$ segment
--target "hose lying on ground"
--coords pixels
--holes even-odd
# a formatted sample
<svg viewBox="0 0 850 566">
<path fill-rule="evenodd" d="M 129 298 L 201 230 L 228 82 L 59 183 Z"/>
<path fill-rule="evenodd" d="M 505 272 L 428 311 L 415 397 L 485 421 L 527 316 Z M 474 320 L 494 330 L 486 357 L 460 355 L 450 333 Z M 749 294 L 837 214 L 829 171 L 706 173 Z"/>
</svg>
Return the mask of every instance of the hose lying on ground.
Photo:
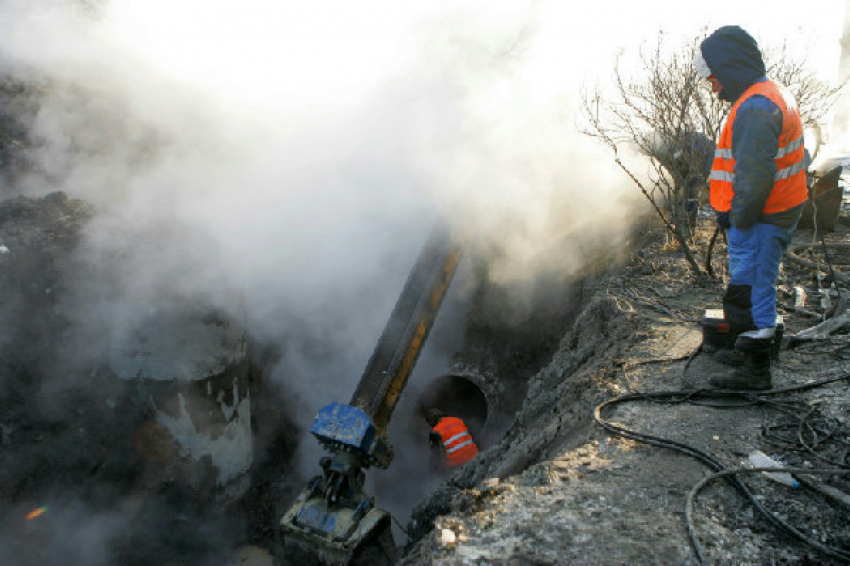
<svg viewBox="0 0 850 566">
<path fill-rule="evenodd" d="M 733 477 L 739 474 L 745 474 L 759 472 L 776 472 L 777 468 L 757 468 L 743 468 L 725 469 L 708 476 L 695 485 L 688 494 L 685 512 L 690 540 L 700 563 L 706 563 L 693 521 L 692 516 L 693 503 L 697 495 L 707 484 L 716 479 Z M 775 524 L 773 519 L 781 523 L 780 528 L 794 537 L 826 554 L 850 562 L 850 553 L 827 546 L 812 538 L 805 535 L 790 525 L 780 520 L 770 513 L 766 512 L 770 521 Z M 850 475 L 850 470 L 809 469 L 805 468 L 780 468 L 784 472 L 794 474 L 827 475 Z M 764 513 L 763 509 L 758 510 Z"/>
<path fill-rule="evenodd" d="M 724 390 L 702 389 L 642 393 L 633 393 L 613 398 L 601 403 L 594 409 L 593 416 L 596 423 L 610 433 L 647 444 L 677 451 L 688 455 L 698 460 L 714 472 L 714 476 L 705 479 L 693 489 L 688 498 L 688 506 L 686 515 L 691 543 L 701 563 L 705 561 L 696 535 L 696 531 L 691 521 L 690 508 L 697 492 L 714 477 L 723 477 L 763 516 L 772 524 L 782 531 L 830 557 L 850 562 L 850 553 L 843 550 L 827 546 L 804 535 L 766 509 L 752 494 L 743 482 L 737 477 L 738 471 L 726 468 L 719 460 L 707 453 L 689 445 L 660 437 L 631 430 L 606 420 L 602 415 L 605 410 L 621 403 L 640 400 L 671 403 L 694 402 L 723 399 L 737 399 L 749 406 L 763 402 L 767 397 L 821 387 L 828 384 L 850 379 L 850 373 L 838 377 L 760 392 L 736 392 Z M 811 470 L 795 471 L 795 473 L 831 473 L 850 476 L 850 470 Z"/>
</svg>

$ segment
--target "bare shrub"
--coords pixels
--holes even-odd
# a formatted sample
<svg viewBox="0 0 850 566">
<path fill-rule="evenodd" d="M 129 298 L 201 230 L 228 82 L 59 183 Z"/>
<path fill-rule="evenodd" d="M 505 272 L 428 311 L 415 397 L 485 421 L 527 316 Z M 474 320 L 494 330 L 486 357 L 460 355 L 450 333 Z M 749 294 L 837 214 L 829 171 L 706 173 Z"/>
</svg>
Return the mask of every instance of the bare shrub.
<svg viewBox="0 0 850 566">
<path fill-rule="evenodd" d="M 703 270 L 693 255 L 697 206 L 706 200 L 714 144 L 730 106 L 716 98 L 696 71 L 692 59 L 707 31 L 691 42 L 671 47 L 666 44 L 664 31 L 658 33 L 653 45 L 644 45 L 638 50 L 636 63 L 630 72 L 626 71 L 623 62 L 625 55 L 621 52 L 615 60 L 612 85 L 607 89 L 598 85 L 584 91 L 581 131 L 605 144 L 613 151 L 615 163 L 628 175 L 650 203 L 665 227 L 667 236 L 676 241 L 695 275 L 703 275 Z M 846 82 L 833 85 L 819 79 L 807 64 L 807 55 L 794 57 L 787 45 L 763 50 L 768 77 L 785 86 L 797 100 L 804 127 L 818 135 Z M 648 161 L 646 170 L 638 173 L 634 165 L 625 161 L 625 156 L 639 156 L 638 163 Z"/>
</svg>

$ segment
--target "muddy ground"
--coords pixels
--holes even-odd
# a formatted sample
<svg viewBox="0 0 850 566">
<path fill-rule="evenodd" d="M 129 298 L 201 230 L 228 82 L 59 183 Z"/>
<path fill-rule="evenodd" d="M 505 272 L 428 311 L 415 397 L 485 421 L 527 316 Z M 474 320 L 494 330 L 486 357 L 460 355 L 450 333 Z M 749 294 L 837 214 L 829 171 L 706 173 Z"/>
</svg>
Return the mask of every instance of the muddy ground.
<svg viewBox="0 0 850 566">
<path fill-rule="evenodd" d="M 850 338 L 844 328 L 819 341 L 789 344 L 789 336 L 821 322 L 830 283 L 816 278 L 814 269 L 786 260 L 780 279 L 780 310 L 786 324 L 785 343 L 772 369 L 775 392 L 758 395 L 707 396 L 699 393 L 712 373 L 728 370 L 701 350 L 704 309 L 719 307 L 723 289 L 725 247 L 719 242 L 713 254 L 717 278 L 695 280 L 681 255 L 656 232 L 622 269 L 599 275 L 597 286 L 586 296 L 586 306 L 549 365 L 531 379 L 526 399 L 516 421 L 500 444 L 443 484 L 434 495 L 416 507 L 411 532 L 419 539 L 402 564 L 694 564 L 698 557 L 689 537 L 690 527 L 707 563 L 843 563 L 850 552 L 848 459 L 850 388 Z M 756 502 L 775 516 L 772 525 L 728 480 L 712 480 L 694 494 L 692 510 L 685 508 L 694 486 L 719 469 L 743 467 L 752 450 L 760 450 L 793 467 L 843 470 L 844 476 L 797 475 L 804 487 L 793 489 L 755 474 L 731 475 L 745 484 Z M 625 400 L 600 410 L 600 420 L 624 428 L 626 437 L 608 432 L 594 420 L 594 411 L 603 402 L 623 396 Z M 850 267 L 846 252 L 828 248 L 838 278 Z M 840 221 L 826 243 L 846 243 L 850 234 L 846 223 Z M 799 230 L 794 244 L 816 242 L 811 230 Z M 713 226 L 705 218 L 697 241 L 707 242 Z M 806 304 L 794 307 L 796 286 L 807 290 Z M 808 543 L 780 530 L 790 524 Z M 798 391 L 792 388 L 827 380 L 834 381 Z M 827 265 L 822 251 L 808 259 Z M 698 249 L 701 261 L 707 251 L 704 243 Z M 838 283 L 837 290 L 847 294 L 846 284 Z"/>
</svg>

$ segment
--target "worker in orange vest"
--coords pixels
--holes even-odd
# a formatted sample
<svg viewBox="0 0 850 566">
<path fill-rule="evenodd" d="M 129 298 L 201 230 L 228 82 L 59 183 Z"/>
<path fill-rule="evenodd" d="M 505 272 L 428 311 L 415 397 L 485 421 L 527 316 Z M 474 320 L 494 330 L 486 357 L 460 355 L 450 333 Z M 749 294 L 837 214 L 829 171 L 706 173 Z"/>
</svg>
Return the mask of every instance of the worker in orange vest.
<svg viewBox="0 0 850 566">
<path fill-rule="evenodd" d="M 719 362 L 738 367 L 734 371 L 709 378 L 709 383 L 717 387 L 732 389 L 766 390 L 771 388 L 770 360 L 777 325 L 776 284 L 781 259 L 796 230 L 803 205 L 808 196 L 806 177 L 807 164 L 801 119 L 795 100 L 785 88 L 767 78 L 762 55 L 754 38 L 739 26 L 723 26 L 703 40 L 695 56 L 696 70 L 720 99 L 732 104 L 717 143 L 710 179 L 710 203 L 716 212 L 719 226 L 727 231 L 730 279 L 723 300 L 725 316 L 737 337 L 734 350 L 720 350 L 714 356 Z"/>
<path fill-rule="evenodd" d="M 430 409 L 426 414 L 426 420 L 432 428 L 429 437 L 431 447 L 438 447 L 444 456 L 444 465 L 450 468 L 464 464 L 474 458 L 479 452 L 478 448 L 462 419 L 455 417 L 448 416 L 438 409 Z"/>
</svg>

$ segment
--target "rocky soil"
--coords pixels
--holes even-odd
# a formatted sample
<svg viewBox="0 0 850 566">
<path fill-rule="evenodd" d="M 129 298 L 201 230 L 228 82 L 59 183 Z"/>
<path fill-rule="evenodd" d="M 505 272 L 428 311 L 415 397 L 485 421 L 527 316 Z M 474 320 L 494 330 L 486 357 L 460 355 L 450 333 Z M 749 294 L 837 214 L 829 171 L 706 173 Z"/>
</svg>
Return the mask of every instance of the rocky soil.
<svg viewBox="0 0 850 566">
<path fill-rule="evenodd" d="M 714 250 L 715 279 L 694 279 L 681 255 L 655 230 L 642 230 L 624 264 L 603 263 L 579 285 L 569 287 L 570 305 L 559 312 L 568 325 L 559 325 L 551 314 L 538 330 L 546 348 L 534 348 L 533 331 L 517 329 L 523 347 L 501 349 L 498 375 L 516 370 L 525 383 L 513 423 L 503 437 L 477 459 L 446 480 L 414 508 L 403 564 L 695 564 L 698 547 L 707 563 L 843 563 L 850 552 L 848 513 L 850 337 L 846 325 L 815 341 L 792 339 L 844 305 L 850 256 L 841 245 L 850 241 L 850 229 L 842 216 L 834 232 L 826 235 L 836 286 L 829 283 L 824 253 L 815 246 L 795 261 L 786 260 L 780 282 L 780 311 L 785 317 L 785 342 L 773 369 L 776 391 L 758 395 L 710 395 L 705 389 L 709 374 L 726 370 L 701 349 L 703 310 L 719 307 L 724 281 L 723 241 Z M 295 425 L 286 420 L 285 391 L 255 389 L 254 421 L 258 448 L 252 487 L 235 509 L 218 514 L 178 481 L 151 480 L 133 444 L 115 437 L 116 421 L 134 419 L 132 414 L 115 415 L 109 403 L 81 404 L 80 389 L 131 395 L 132 391 L 110 392 L 102 374 L 75 373 L 67 389 L 45 392 L 43 377 L 57 373 L 56 360 L 78 340 L 62 307 L 68 266 L 81 231 L 94 213 L 86 204 L 57 192 L 40 199 L 17 198 L 0 202 L 0 346 L 4 356 L 0 363 L 0 501 L 7 512 L 0 521 L 0 562 L 38 564 L 75 563 L 193 564 L 274 562 L 277 519 L 303 480 L 292 475 L 287 462 L 294 450 Z M 796 490 L 756 474 L 739 472 L 737 487 L 722 477 L 697 486 L 720 468 L 739 469 L 756 448 L 795 468 L 842 470 L 844 475 L 795 474 L 804 485 Z M 23 521 L 39 496 L 62 504 L 69 485 L 87 496 L 86 529 L 58 532 L 58 508 L 44 510 L 49 520 Z M 111 531 L 111 546 L 94 551 L 84 537 Z M 705 218 L 697 237 L 699 256 L 704 258 L 712 222 Z M 794 244 L 818 243 L 811 230 L 800 230 Z M 255 364 L 268 363 L 274 352 L 256 351 Z M 487 349 L 479 340 L 474 351 L 482 357 Z M 547 343 L 556 330 L 563 336 L 558 343 Z M 525 373 L 545 357 L 541 371 Z M 240 550 L 236 560 L 227 551 L 246 544 Z M 752 502 L 773 514 L 769 521 Z M 741 496 L 744 483 L 754 499 Z"/>
<path fill-rule="evenodd" d="M 814 325 L 838 302 L 835 289 L 804 262 L 786 260 L 780 283 L 780 308 L 786 323 L 785 345 L 773 370 L 776 393 L 753 396 L 712 397 L 701 392 L 710 373 L 725 370 L 700 349 L 704 308 L 719 306 L 723 288 L 723 244 L 713 252 L 717 279 L 694 279 L 679 253 L 658 232 L 648 231 L 624 265 L 607 265 L 568 292 L 574 305 L 562 315 L 574 321 L 544 368 L 527 379 L 526 394 L 506 435 L 479 458 L 445 481 L 415 508 L 403 564 L 634 564 L 693 564 L 698 557 L 689 536 L 689 524 L 707 563 L 840 563 L 850 549 L 847 520 L 850 483 L 846 476 L 797 475 L 804 487 L 795 490 L 755 474 L 739 475 L 757 502 L 810 541 L 805 543 L 770 523 L 728 481 L 714 479 L 695 494 L 692 509 L 686 508 L 689 493 L 719 467 L 740 468 L 756 448 L 794 467 L 848 470 L 850 443 L 846 410 L 850 396 L 850 337 L 840 328 L 822 340 L 792 343 L 791 336 Z M 87 490 L 99 521 L 112 507 L 113 497 L 128 502 L 146 476 L 137 454 L 114 452 L 122 444 L 106 434 L 114 417 L 105 406 L 79 406 L 84 412 L 66 410 L 79 387 L 45 396 L 38 381 L 56 368 L 38 363 L 40 352 L 55 351 L 55 343 L 69 340 L 68 323 L 61 309 L 62 275 L 81 230 L 94 212 L 83 203 L 58 193 L 39 199 L 18 198 L 3 202 L 0 261 L 4 298 L 6 336 L 3 372 L 0 495 L 9 511 L 2 524 L 6 540 L 18 540 L 19 546 L 5 549 L 7 557 L 27 557 L 33 564 L 50 564 L 57 534 L 41 531 L 49 522 L 19 523 L 34 492 L 55 496 L 67 482 Z M 277 517 L 293 495 L 299 480 L 288 474 L 285 460 L 294 452 L 293 427 L 278 402 L 286 393 L 271 389 L 258 393 L 254 416 L 259 447 L 252 489 L 226 516 L 212 513 L 173 482 L 157 483 L 158 504 L 115 531 L 112 554 L 142 565 L 160 559 L 201 564 L 242 543 L 237 560 L 254 564 L 274 562 Z M 840 292 L 845 293 L 844 270 L 850 271 L 850 255 L 838 245 L 829 248 Z M 625 428 L 625 436 L 610 433 L 594 420 L 594 412 L 604 401 L 623 399 L 599 411 L 600 421 Z M 827 243 L 847 243 L 850 229 L 841 221 Z M 500 358 L 501 373 L 530 367 L 527 362 Z M 521 348 L 511 349 L 512 356 L 529 357 L 529 331 L 525 328 Z M 813 232 L 801 229 L 794 244 L 812 243 Z M 826 265 L 825 254 L 812 252 L 805 261 Z M 57 398 L 60 406 L 26 403 L 35 399 Z M 819 386 L 795 391 L 794 386 L 833 379 Z M 54 545 L 42 548 L 28 543 L 46 538 Z M 485 351 L 481 332 L 475 347 L 477 357 Z M 808 301 L 800 305 L 797 288 L 805 289 Z M 183 523 L 172 505 L 184 506 Z M 548 336 L 557 323 L 540 330 Z M 72 540 L 57 548 L 76 548 Z"/>
<path fill-rule="evenodd" d="M 728 370 L 701 350 L 703 310 L 721 306 L 724 247 L 720 242 L 714 252 L 715 280 L 694 281 L 682 257 L 655 232 L 623 268 L 599 275 L 595 287 L 586 294 L 584 309 L 547 367 L 531 378 L 522 408 L 502 441 L 445 482 L 415 509 L 409 529 L 414 541 L 402 564 L 698 564 L 689 526 L 707 563 L 843 563 L 850 554 L 848 455 L 850 436 L 847 408 L 850 404 L 850 338 L 843 327 L 822 340 L 791 343 L 789 337 L 822 321 L 829 285 L 812 269 L 786 260 L 780 282 L 780 311 L 786 323 L 785 345 L 773 367 L 775 392 L 758 395 L 713 396 L 704 392 L 710 374 Z M 687 508 L 688 497 L 698 484 L 720 468 L 741 468 L 752 450 L 760 450 L 795 468 L 842 470 L 843 476 L 796 475 L 804 485 L 796 490 L 756 474 L 730 475 L 747 485 L 755 501 L 775 516 L 774 526 L 726 479 L 714 479 L 694 493 L 692 509 Z M 594 420 L 594 411 L 602 402 L 624 398 L 600 410 L 598 419 L 623 428 L 624 435 L 610 433 Z M 848 226 L 840 221 L 835 232 L 827 235 L 827 243 L 847 243 Z M 829 248 L 838 278 L 850 265 L 850 259 Z M 794 243 L 813 243 L 812 231 L 800 229 Z M 808 291 L 805 306 L 795 305 L 795 286 Z M 788 524 L 810 542 L 804 542 L 779 529 Z M 826 266 L 823 252 L 808 257 Z M 793 388 L 822 381 L 822 385 L 800 390 Z M 709 233 L 703 232 L 697 241 L 708 242 Z M 701 230 L 712 230 L 709 219 Z M 834 289 L 829 304 L 837 303 Z M 848 293 L 842 282 L 837 290 Z"/>
</svg>

